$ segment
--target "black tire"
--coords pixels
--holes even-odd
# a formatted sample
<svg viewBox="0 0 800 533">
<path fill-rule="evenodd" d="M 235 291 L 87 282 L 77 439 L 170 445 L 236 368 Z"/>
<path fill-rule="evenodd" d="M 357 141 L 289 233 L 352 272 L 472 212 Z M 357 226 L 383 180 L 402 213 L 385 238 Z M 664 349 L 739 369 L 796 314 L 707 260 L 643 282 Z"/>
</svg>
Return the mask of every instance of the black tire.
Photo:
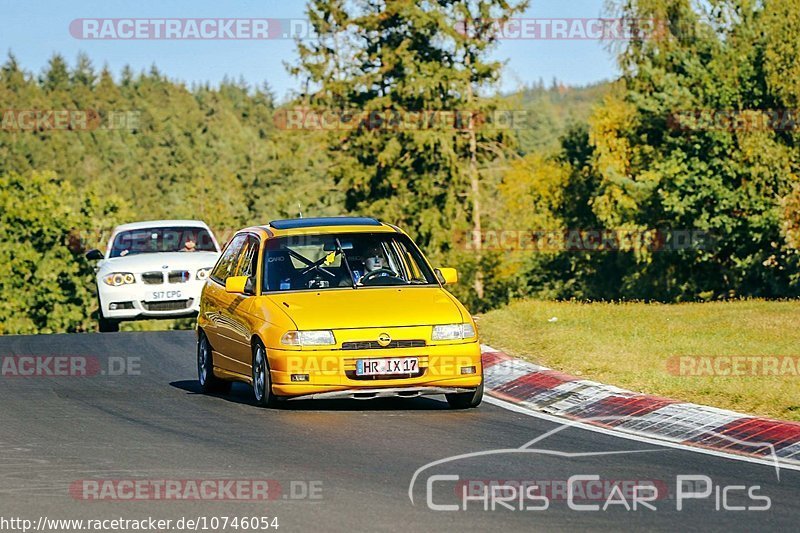
<svg viewBox="0 0 800 533">
<path fill-rule="evenodd" d="M 110 319 L 106 319 L 103 315 L 102 309 L 102 304 L 99 295 L 99 286 L 96 286 L 97 302 L 97 309 L 98 331 L 102 333 L 113 332 L 118 332 L 120 322 L 115 320 Z"/>
<path fill-rule="evenodd" d="M 446 394 L 445 397 L 450 407 L 456 409 L 469 409 L 478 407 L 482 401 L 484 392 L 484 382 L 482 381 L 478 388 L 473 392 Z"/>
<path fill-rule="evenodd" d="M 253 361 L 252 365 L 253 389 L 256 404 L 262 407 L 266 407 L 275 408 L 279 407 L 279 399 L 272 392 L 270 373 L 270 369 L 265 347 L 260 341 L 255 341 L 253 348 Z"/>
<path fill-rule="evenodd" d="M 100 313 L 98 320 L 98 326 L 99 332 L 104 333 L 115 332 L 119 332 L 120 326 L 120 322 L 115 320 L 105 319 Z M 101 313 L 101 311 L 98 312 Z"/>
<path fill-rule="evenodd" d="M 213 359 L 212 348 L 205 334 L 201 330 L 198 335 L 197 348 L 197 357 L 198 379 L 202 393 L 212 393 L 229 392 L 232 382 L 220 379 L 213 374 Z"/>
</svg>

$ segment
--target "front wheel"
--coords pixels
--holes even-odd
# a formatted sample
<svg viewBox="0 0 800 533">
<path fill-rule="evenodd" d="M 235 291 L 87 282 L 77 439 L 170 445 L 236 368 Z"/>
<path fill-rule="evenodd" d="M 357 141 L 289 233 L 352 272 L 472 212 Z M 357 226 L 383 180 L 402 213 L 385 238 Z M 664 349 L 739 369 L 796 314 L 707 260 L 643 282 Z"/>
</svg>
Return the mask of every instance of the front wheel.
<svg viewBox="0 0 800 533">
<path fill-rule="evenodd" d="M 219 379 L 213 374 L 213 362 L 211 346 L 205 334 L 201 331 L 198 336 L 197 347 L 197 359 L 198 379 L 201 389 L 204 393 L 221 392 L 226 392 L 230 390 L 231 386 L 231 382 Z"/>
<path fill-rule="evenodd" d="M 253 373 L 253 389 L 255 398 L 257 405 L 264 407 L 270 407 L 274 408 L 278 406 L 278 398 L 272 393 L 270 370 L 265 348 L 260 342 L 256 342 L 253 351 L 253 363 L 252 367 Z"/>
<path fill-rule="evenodd" d="M 99 295 L 100 290 L 98 285 L 96 290 L 97 294 L 97 301 L 98 309 L 97 311 L 98 327 L 99 332 L 103 333 L 110 332 L 118 332 L 120 328 L 120 322 L 117 320 L 108 319 L 103 316 L 103 307 Z"/>
<path fill-rule="evenodd" d="M 478 407 L 482 401 L 484 392 L 484 383 L 482 381 L 478 388 L 473 392 L 446 394 L 445 397 L 450 407 L 456 409 L 468 409 Z"/>
</svg>

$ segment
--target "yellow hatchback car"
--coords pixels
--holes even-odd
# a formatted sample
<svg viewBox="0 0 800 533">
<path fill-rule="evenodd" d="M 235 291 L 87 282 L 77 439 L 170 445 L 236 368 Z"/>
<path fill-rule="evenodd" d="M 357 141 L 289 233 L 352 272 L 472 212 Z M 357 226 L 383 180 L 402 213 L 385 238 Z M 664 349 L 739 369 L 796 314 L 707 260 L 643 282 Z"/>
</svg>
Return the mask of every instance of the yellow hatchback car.
<svg viewBox="0 0 800 533">
<path fill-rule="evenodd" d="M 233 380 L 251 384 L 258 405 L 274 406 L 282 399 L 363 399 L 444 395 L 452 408 L 478 407 L 484 394 L 481 352 L 473 319 L 461 303 L 443 287 L 458 280 L 455 269 L 433 269 L 409 236 L 398 228 L 370 218 L 336 217 L 277 221 L 241 230 L 231 239 L 210 274 L 202 293 L 197 325 L 197 361 L 199 381 L 204 392 L 225 392 Z"/>
</svg>

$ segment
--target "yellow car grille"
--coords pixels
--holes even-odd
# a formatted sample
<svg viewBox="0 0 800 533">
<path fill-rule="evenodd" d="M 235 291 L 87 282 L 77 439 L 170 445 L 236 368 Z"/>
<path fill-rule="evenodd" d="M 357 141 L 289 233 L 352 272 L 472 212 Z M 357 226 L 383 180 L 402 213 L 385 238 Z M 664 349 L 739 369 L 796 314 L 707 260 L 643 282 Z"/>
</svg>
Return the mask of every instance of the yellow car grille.
<svg viewBox="0 0 800 533">
<path fill-rule="evenodd" d="M 408 348 L 423 347 L 427 346 L 426 340 L 394 340 L 385 346 L 380 345 L 377 341 L 361 341 L 343 342 L 341 349 L 344 350 L 360 350 L 383 349 Z"/>
</svg>

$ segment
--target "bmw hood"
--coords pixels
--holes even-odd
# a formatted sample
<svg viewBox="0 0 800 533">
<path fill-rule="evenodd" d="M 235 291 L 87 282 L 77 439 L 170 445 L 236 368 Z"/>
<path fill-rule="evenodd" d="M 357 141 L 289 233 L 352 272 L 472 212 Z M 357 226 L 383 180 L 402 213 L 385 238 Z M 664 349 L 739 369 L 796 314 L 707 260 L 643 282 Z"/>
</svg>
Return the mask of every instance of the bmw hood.
<svg viewBox="0 0 800 533">
<path fill-rule="evenodd" d="M 380 287 L 382 288 L 334 289 L 319 291 L 274 293 L 268 296 L 295 322 L 299 330 L 370 328 L 375 327 L 398 327 L 424 325 L 460 323 L 464 318 L 459 307 L 448 293 L 439 287 Z"/>
<path fill-rule="evenodd" d="M 138 273 L 150 271 L 181 270 L 195 270 L 214 266 L 219 256 L 218 252 L 167 252 L 163 253 L 154 253 L 138 254 L 108 259 L 99 264 L 99 272 L 125 272 Z"/>
</svg>

